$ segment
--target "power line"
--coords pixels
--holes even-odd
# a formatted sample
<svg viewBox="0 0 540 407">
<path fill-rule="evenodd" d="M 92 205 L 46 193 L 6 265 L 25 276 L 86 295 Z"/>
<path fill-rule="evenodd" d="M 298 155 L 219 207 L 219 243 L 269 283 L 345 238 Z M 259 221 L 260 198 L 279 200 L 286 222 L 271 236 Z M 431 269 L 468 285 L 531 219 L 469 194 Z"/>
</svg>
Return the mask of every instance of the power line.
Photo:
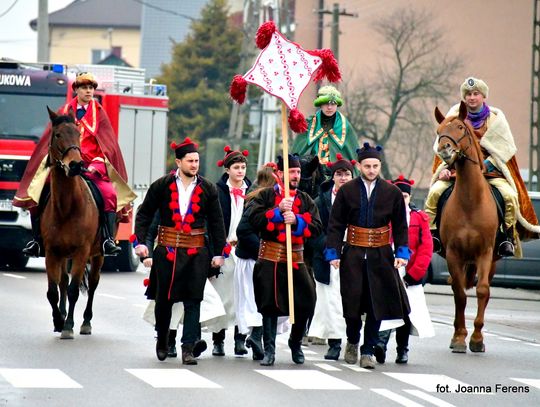
<svg viewBox="0 0 540 407">
<path fill-rule="evenodd" d="M 1 15 L 0 13 L 0 18 L 4 16 L 17 4 L 18 0 L 14 0 L 14 1 L 10 7 L 4 12 Z"/>
<path fill-rule="evenodd" d="M 131 0 L 133 1 L 153 9 L 166 13 L 173 15 L 179 16 L 187 19 L 191 21 L 196 21 L 197 19 L 185 14 L 179 13 L 173 10 L 165 9 L 142 0 Z"/>
</svg>

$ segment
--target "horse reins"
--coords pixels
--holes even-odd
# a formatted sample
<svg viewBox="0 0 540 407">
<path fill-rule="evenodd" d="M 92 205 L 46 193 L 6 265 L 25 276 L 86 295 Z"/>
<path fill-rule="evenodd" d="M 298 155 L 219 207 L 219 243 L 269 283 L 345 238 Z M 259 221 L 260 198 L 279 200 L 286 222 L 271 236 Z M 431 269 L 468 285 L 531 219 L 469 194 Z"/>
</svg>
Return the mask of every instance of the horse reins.
<svg viewBox="0 0 540 407">
<path fill-rule="evenodd" d="M 475 164 L 479 165 L 479 163 L 475 160 L 466 155 L 466 151 L 472 146 L 472 140 L 470 139 L 471 135 L 466 125 L 464 124 L 465 131 L 463 136 L 461 136 L 456 142 L 451 136 L 447 135 L 440 135 L 439 137 L 439 141 L 444 138 L 448 138 L 456 147 L 459 147 L 459 142 L 465 138 L 465 137 L 469 136 L 469 144 L 463 151 L 459 149 L 455 151 L 459 159 L 466 159 L 474 163 Z"/>
<path fill-rule="evenodd" d="M 66 148 L 66 149 L 62 150 L 57 146 L 55 146 L 57 151 L 61 154 L 61 158 L 60 159 L 56 159 L 54 160 L 57 166 L 65 170 L 70 170 L 69 166 L 64 163 L 63 160 L 70 150 L 78 150 L 82 156 L 82 152 L 80 147 L 76 145 L 71 145 Z M 86 167 L 81 167 L 82 172 L 88 171 Z M 52 145 L 49 145 L 49 149 L 52 148 Z"/>
</svg>

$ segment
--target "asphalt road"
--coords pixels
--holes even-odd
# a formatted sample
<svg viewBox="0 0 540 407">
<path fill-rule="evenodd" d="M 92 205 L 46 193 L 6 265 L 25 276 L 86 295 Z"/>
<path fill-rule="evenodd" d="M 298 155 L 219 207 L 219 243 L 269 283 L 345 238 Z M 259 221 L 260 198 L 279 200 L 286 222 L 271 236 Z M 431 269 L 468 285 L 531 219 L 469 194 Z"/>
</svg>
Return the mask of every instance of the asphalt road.
<svg viewBox="0 0 540 407">
<path fill-rule="evenodd" d="M 197 366 L 183 367 L 179 359 L 156 360 L 153 328 L 140 318 L 146 305 L 143 283 L 146 273 L 141 269 L 135 273 L 103 273 L 95 300 L 92 336 L 75 335 L 74 340 L 61 340 L 53 330 L 50 307 L 45 296 L 47 282 L 40 262 L 25 272 L 0 272 L 0 406 L 56 406 L 220 406 L 257 405 L 286 407 L 343 405 L 410 406 L 474 406 L 484 403 L 494 406 L 540 406 L 540 292 L 494 288 L 486 317 L 486 354 L 451 354 L 448 345 L 452 334 L 453 304 L 450 288 L 445 286 L 426 286 L 427 298 L 436 333 L 434 338 L 411 338 L 410 362 L 406 365 L 395 365 L 394 338 L 391 339 L 387 362 L 369 371 L 342 361 L 333 362 L 324 360 L 325 346 L 304 347 L 307 361 L 304 365 L 295 365 L 290 358 L 286 334 L 278 336 L 278 351 L 275 367 L 261 367 L 249 357 L 232 356 L 232 332 L 227 332 L 226 357 L 213 357 L 208 350 L 201 357 Z M 76 328 L 80 325 L 86 297 L 81 296 L 77 307 Z M 471 331 L 476 298 L 470 297 L 467 318 Z M 211 344 L 210 332 L 202 335 Z"/>
</svg>

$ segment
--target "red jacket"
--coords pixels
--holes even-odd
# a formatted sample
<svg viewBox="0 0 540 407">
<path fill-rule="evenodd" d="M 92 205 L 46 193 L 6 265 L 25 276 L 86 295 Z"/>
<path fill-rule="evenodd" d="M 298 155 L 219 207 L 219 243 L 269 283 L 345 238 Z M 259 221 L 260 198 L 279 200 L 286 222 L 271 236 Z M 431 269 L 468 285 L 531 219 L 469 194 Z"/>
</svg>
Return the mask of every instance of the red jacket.
<svg viewBox="0 0 540 407">
<path fill-rule="evenodd" d="M 429 228 L 429 219 L 426 213 L 417 209 L 411 209 L 409 226 L 408 239 L 409 248 L 412 252 L 411 256 L 406 267 L 406 272 L 415 282 L 419 282 L 425 275 L 429 266 L 433 252 L 433 244 L 431 234 Z"/>
</svg>

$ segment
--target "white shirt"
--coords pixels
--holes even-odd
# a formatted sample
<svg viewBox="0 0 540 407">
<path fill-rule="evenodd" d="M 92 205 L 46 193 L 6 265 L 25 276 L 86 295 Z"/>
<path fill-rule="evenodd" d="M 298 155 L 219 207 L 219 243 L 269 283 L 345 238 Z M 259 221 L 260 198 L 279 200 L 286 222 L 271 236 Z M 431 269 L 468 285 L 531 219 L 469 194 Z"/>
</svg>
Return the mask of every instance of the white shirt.
<svg viewBox="0 0 540 407">
<path fill-rule="evenodd" d="M 366 188 L 367 195 L 368 199 L 368 201 L 370 197 L 372 192 L 376 185 L 377 179 L 373 180 L 375 181 L 369 182 L 367 181 L 362 178 L 362 180 Z"/>
<path fill-rule="evenodd" d="M 227 239 L 229 242 L 237 240 L 236 230 L 241 219 L 244 203 L 244 199 L 238 196 L 238 203 L 235 196 L 230 192 L 231 203 L 231 217 L 229 227 L 229 233 Z M 247 185 L 244 180 L 240 189 L 242 189 L 242 194 L 245 195 L 247 189 Z M 226 183 L 226 184 L 231 192 L 233 187 L 230 182 L 229 178 Z"/>
<path fill-rule="evenodd" d="M 178 192 L 179 197 L 178 198 L 180 214 L 181 214 L 182 218 L 185 216 L 191 199 L 192 194 L 197 184 L 197 177 L 194 177 L 194 180 L 185 188 L 179 174 L 179 168 L 176 172 L 176 181 Z"/>
</svg>

